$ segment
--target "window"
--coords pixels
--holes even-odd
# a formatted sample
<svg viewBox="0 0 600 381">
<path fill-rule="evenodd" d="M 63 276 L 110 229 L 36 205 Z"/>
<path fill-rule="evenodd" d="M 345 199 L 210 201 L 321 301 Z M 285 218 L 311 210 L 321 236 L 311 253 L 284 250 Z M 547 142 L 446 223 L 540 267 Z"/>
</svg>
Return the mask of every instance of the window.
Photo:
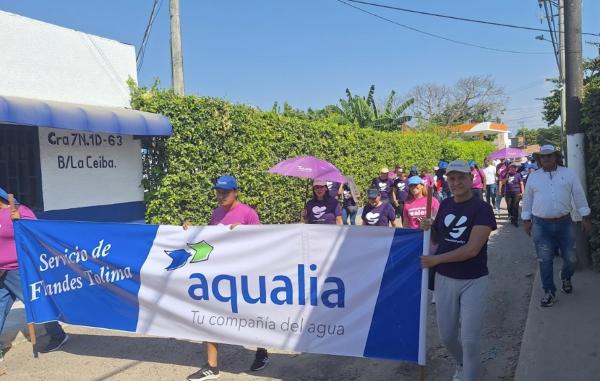
<svg viewBox="0 0 600 381">
<path fill-rule="evenodd" d="M 38 131 L 38 127 L 0 124 L 0 187 L 4 188 L 8 193 L 13 193 L 18 201 L 34 210 L 43 210 L 42 187 L 39 152 Z"/>
</svg>

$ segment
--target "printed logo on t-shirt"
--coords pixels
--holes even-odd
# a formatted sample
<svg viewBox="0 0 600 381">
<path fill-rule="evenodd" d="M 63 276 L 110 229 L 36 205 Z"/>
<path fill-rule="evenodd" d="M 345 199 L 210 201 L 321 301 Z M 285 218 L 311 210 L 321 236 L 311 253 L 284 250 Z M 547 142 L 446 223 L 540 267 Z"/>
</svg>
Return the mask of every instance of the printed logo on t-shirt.
<svg viewBox="0 0 600 381">
<path fill-rule="evenodd" d="M 380 182 L 378 183 L 379 189 L 382 193 L 383 192 L 387 190 L 387 186 L 388 186 L 387 182 Z"/>
<path fill-rule="evenodd" d="M 398 182 L 397 187 L 400 191 L 404 191 L 406 188 L 406 183 L 402 181 L 400 182 Z"/>
<path fill-rule="evenodd" d="M 312 209 L 313 214 L 316 219 L 317 219 L 323 216 L 324 215 L 327 208 L 326 206 L 318 207 L 320 206 L 314 206 Z"/>
<path fill-rule="evenodd" d="M 368 212 L 366 215 L 367 222 L 370 224 L 375 224 L 379 221 L 380 213 L 378 213 Z"/>
<path fill-rule="evenodd" d="M 330 189 L 331 191 L 333 184 L 334 183 L 330 181 L 326 181 L 326 185 L 329 191 Z"/>
<path fill-rule="evenodd" d="M 467 220 L 468 220 L 466 216 L 462 216 L 458 217 L 453 214 L 449 214 L 445 217 L 444 222 L 445 226 L 449 228 L 450 230 L 449 234 L 452 238 L 457 239 L 462 236 L 467 228 L 466 224 Z"/>
<path fill-rule="evenodd" d="M 351 192 L 346 190 L 345 191 L 344 189 L 343 194 L 344 199 L 350 199 L 351 197 Z"/>
</svg>

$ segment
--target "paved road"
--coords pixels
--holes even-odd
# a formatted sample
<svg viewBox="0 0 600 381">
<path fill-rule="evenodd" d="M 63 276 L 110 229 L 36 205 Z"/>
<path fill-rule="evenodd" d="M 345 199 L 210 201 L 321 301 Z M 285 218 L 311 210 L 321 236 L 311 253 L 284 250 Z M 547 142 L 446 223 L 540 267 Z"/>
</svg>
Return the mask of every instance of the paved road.
<svg viewBox="0 0 600 381">
<path fill-rule="evenodd" d="M 7 375 L 0 376 L 0 380 L 58 380 L 62 381 L 137 380 L 184 380 L 187 375 L 195 371 L 205 358 L 204 347 L 200 344 L 178 340 L 135 336 L 112 331 L 107 331 L 67 326 L 71 339 L 62 351 L 49 354 L 40 354 L 39 358 L 33 359 L 30 345 L 26 343 L 15 345 L 6 355 L 5 364 L 8 369 Z M 499 222 L 500 229 L 493 234 L 490 243 L 490 289 L 489 302 L 485 317 L 482 353 L 485 380 L 512 380 L 519 355 L 519 350 L 524 327 L 536 263 L 533 258 L 533 248 L 529 239 L 523 232 L 507 223 L 503 217 Z M 380 361 L 355 358 L 273 351 L 271 357 L 271 364 L 261 372 L 253 373 L 247 371 L 253 357 L 253 348 L 224 345 L 220 349 L 222 372 L 221 380 L 288 380 L 418 380 L 418 367 L 414 364 L 389 361 Z M 444 348 L 440 345 L 433 319 L 434 308 L 430 308 L 427 380 L 451 379 L 453 367 Z"/>
</svg>

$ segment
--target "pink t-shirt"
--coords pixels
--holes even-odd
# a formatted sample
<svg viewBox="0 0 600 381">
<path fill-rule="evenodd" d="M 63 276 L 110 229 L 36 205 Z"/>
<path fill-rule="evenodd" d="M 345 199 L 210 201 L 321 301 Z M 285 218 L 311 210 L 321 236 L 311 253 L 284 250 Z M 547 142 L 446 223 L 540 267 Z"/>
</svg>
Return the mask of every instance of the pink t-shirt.
<svg viewBox="0 0 600 381">
<path fill-rule="evenodd" d="M 226 211 L 223 207 L 219 207 L 213 210 L 209 225 L 230 225 L 236 223 L 247 225 L 260 224 L 259 216 L 255 210 L 247 205 L 239 202 L 232 208 Z"/>
<path fill-rule="evenodd" d="M 406 227 L 413 229 L 419 229 L 420 225 L 419 220 L 426 217 L 427 203 L 427 197 L 422 197 L 420 198 L 407 200 L 404 206 L 403 215 L 403 221 Z M 436 198 L 432 198 L 432 216 L 434 217 L 437 213 L 440 203 Z"/>
<path fill-rule="evenodd" d="M 13 270 L 18 268 L 17 256 L 16 251 L 14 236 L 13 222 L 10 217 L 10 208 L 0 209 L 0 270 Z M 23 205 L 19 205 L 18 209 L 23 219 L 36 219 L 35 214 L 30 209 Z"/>
<path fill-rule="evenodd" d="M 483 189 L 484 186 L 485 176 L 480 169 L 474 169 L 470 172 L 473 176 L 473 181 L 472 188 L 475 189 Z"/>
</svg>

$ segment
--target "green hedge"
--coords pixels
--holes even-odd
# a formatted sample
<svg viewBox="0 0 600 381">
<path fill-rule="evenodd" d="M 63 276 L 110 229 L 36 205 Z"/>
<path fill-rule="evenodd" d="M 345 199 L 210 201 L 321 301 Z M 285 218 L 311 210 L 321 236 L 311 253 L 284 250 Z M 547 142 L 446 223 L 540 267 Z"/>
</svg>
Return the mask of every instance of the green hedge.
<svg viewBox="0 0 600 381">
<path fill-rule="evenodd" d="M 591 213 L 594 230 L 590 237 L 590 245 L 593 265 L 596 270 L 600 272 L 600 234 L 597 233 L 600 231 L 600 133 L 600 84 L 597 86 L 588 86 L 587 88 L 582 107 L 582 125 L 586 133 L 587 141 L 586 153 L 588 190 L 588 194 L 589 202 L 593 213 Z"/>
<path fill-rule="evenodd" d="M 300 155 L 313 155 L 334 163 L 344 174 L 354 176 L 359 188 L 365 191 L 382 166 L 393 167 L 397 162 L 407 168 L 412 165 L 431 168 L 441 159 L 450 160 L 458 158 L 480 161 L 495 148 L 489 142 L 464 142 L 446 141 L 435 135 L 415 133 L 409 134 L 392 133 L 341 125 L 325 121 L 309 121 L 257 110 L 247 106 L 233 104 L 219 99 L 191 96 L 179 97 L 168 91 L 133 87 L 132 92 L 132 104 L 136 109 L 163 114 L 169 117 L 174 129 L 173 137 L 145 141 L 144 146 L 149 149 L 144 158 L 144 180 L 146 189 L 147 221 L 152 223 L 179 224 L 185 218 L 196 224 L 206 224 L 215 205 L 211 185 L 219 175 L 234 174 L 240 183 L 242 201 L 256 207 L 263 223 L 288 223 L 297 222 L 307 194 L 307 180 L 268 174 L 267 170 L 281 160 Z"/>
</svg>

